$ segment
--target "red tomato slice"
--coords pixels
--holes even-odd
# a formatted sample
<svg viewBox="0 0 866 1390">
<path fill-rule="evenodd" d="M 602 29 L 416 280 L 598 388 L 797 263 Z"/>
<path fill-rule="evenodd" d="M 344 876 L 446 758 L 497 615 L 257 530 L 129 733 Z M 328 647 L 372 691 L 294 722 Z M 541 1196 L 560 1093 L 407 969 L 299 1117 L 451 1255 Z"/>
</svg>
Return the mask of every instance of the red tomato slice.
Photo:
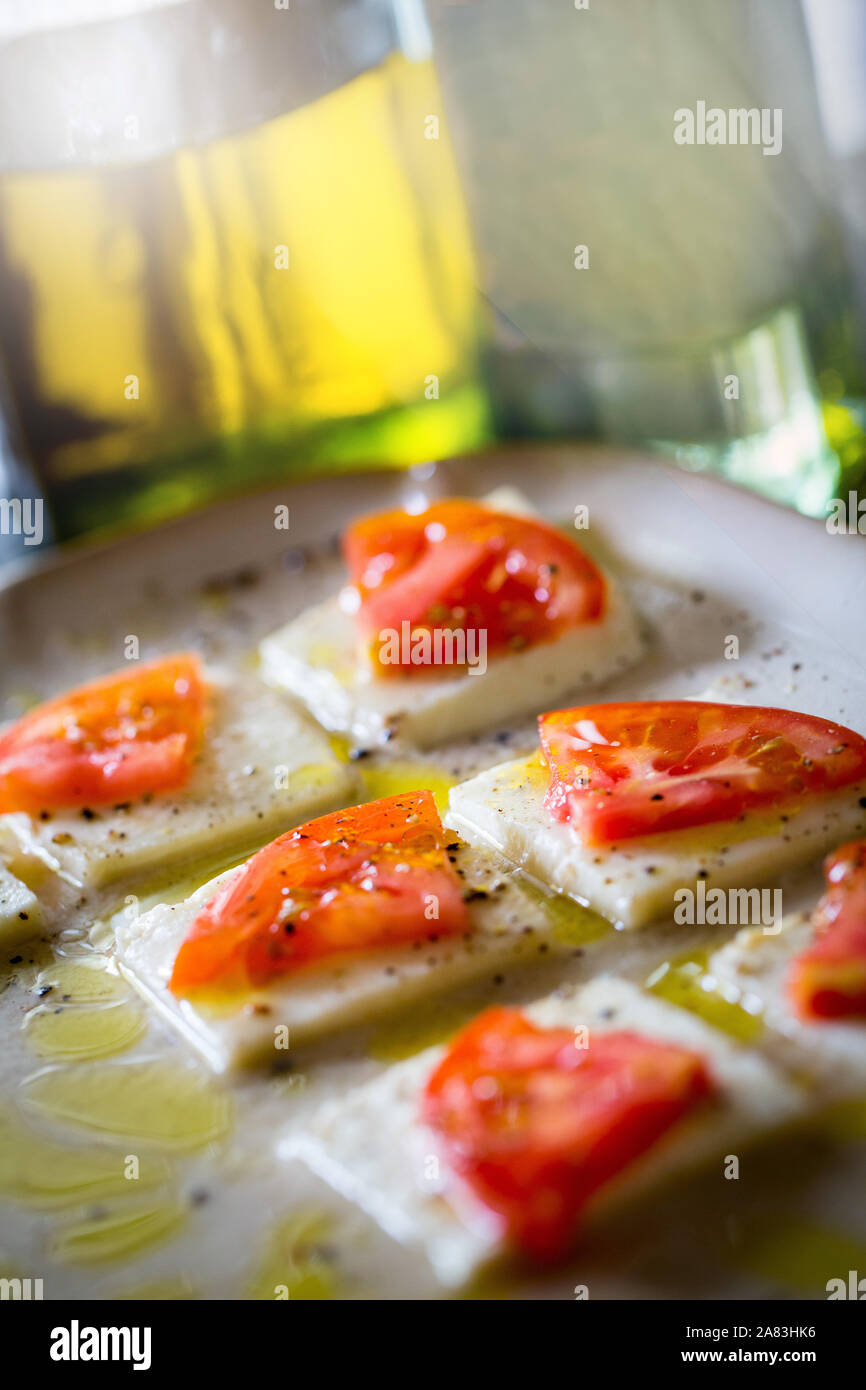
<svg viewBox="0 0 866 1390">
<path fill-rule="evenodd" d="M 445 851 L 445 835 L 431 792 L 421 790 L 334 812 L 286 833 L 262 849 L 228 879 L 194 921 L 176 959 L 169 987 L 176 995 L 211 985 L 230 990 L 260 985 L 307 964 L 335 954 L 367 950 L 461 933 L 468 929 L 467 913 L 458 878 Z"/>
<path fill-rule="evenodd" d="M 584 843 L 591 846 L 738 818 L 746 812 L 789 804 L 846 787 L 866 777 L 866 738 L 824 719 L 778 709 L 685 701 L 661 701 L 592 705 L 542 715 L 539 720 L 541 748 L 551 776 L 545 806 L 554 819 L 573 823 Z"/>
<path fill-rule="evenodd" d="M 143 794 L 174 789 L 186 783 L 202 740 L 205 722 L 206 688 L 198 658 L 193 654 L 180 654 L 111 674 L 40 705 L 0 733 L 0 812 L 25 811 L 33 814 L 78 806 L 101 805 L 131 800 Z"/>
<path fill-rule="evenodd" d="M 604 609 L 605 582 L 600 572 L 574 541 L 544 522 L 503 513 L 471 501 L 454 499 L 433 504 L 417 516 L 398 510 L 363 519 L 347 529 L 342 541 L 349 572 L 360 596 L 359 625 L 370 641 L 371 655 L 381 674 L 430 673 L 427 665 L 412 663 L 410 651 L 402 649 L 398 661 L 382 661 L 382 632 L 399 631 L 408 622 L 411 636 L 446 631 L 485 631 L 488 653 L 518 650 L 554 639 L 571 626 L 599 620 Z"/>
<path fill-rule="evenodd" d="M 439 1135 L 448 1162 L 479 1200 L 500 1218 L 506 1238 L 525 1254 L 542 1261 L 561 1257 L 572 1243 L 580 1214 L 594 1193 L 653 1146 L 666 1131 L 715 1089 L 702 1057 L 692 1052 L 627 1032 L 599 1033 L 581 1048 L 572 1030 L 538 1028 L 516 1009 L 494 1008 L 482 1014 L 459 1034 L 427 1083 L 422 1102 L 422 1118 Z"/>
<path fill-rule="evenodd" d="M 832 1018 L 866 1018 L 866 840 L 848 843 L 829 856 L 824 865 L 827 888 L 812 916 L 817 939 L 793 961 L 788 983 L 790 994 L 797 1012 L 805 1021 Z"/>
</svg>

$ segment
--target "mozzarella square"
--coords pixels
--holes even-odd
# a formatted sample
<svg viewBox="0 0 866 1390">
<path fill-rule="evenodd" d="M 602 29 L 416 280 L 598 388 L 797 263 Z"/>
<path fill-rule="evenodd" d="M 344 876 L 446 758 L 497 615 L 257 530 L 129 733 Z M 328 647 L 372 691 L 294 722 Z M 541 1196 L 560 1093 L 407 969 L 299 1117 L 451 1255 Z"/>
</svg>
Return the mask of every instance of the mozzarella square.
<svg viewBox="0 0 866 1390">
<path fill-rule="evenodd" d="M 343 608 L 337 596 L 308 610 L 260 643 L 261 667 L 264 678 L 302 701 L 325 728 L 348 737 L 356 746 L 375 747 L 397 736 L 422 749 L 558 704 L 567 693 L 598 687 L 638 661 L 644 649 L 637 622 L 624 596 L 607 575 L 608 595 L 603 619 L 582 625 L 551 642 L 487 659 L 486 669 L 454 673 L 440 666 L 437 674 L 381 678 L 360 653 L 354 615 Z M 513 489 L 502 489 L 483 499 L 499 510 L 532 516 L 532 506 Z"/>
<path fill-rule="evenodd" d="M 815 933 L 807 914 L 796 914 L 784 920 L 778 933 L 746 928 L 710 956 L 704 984 L 708 988 L 714 987 L 726 1000 L 761 1018 L 766 1028 L 760 1044 L 767 1054 L 811 1084 L 826 1101 L 866 1095 L 866 1021 L 801 1021 L 789 1002 L 786 983 L 792 959 L 810 944 Z"/>
<path fill-rule="evenodd" d="M 181 903 L 159 905 L 137 917 L 124 910 L 113 919 L 120 971 L 217 1072 L 248 1063 L 285 1061 L 285 1047 L 293 1049 L 353 1025 L 369 1022 L 386 1012 L 407 1007 L 428 996 L 489 976 L 491 980 L 506 968 L 532 960 L 559 944 L 545 908 L 522 891 L 489 854 L 458 845 L 452 852 L 467 895 L 472 931 L 468 937 L 449 937 L 325 960 L 245 994 L 236 1004 L 228 1002 L 209 1008 L 205 1003 L 176 997 L 166 988 L 176 955 L 196 915 L 213 895 L 225 875 L 206 884 Z M 431 937 L 435 937 L 435 922 L 431 922 Z"/>
<path fill-rule="evenodd" d="M 517 867 L 550 889 L 587 904 L 620 926 L 636 927 L 672 911 L 677 888 L 694 888 L 699 876 L 709 888 L 749 888 L 773 881 L 786 870 L 821 856 L 838 843 L 866 832 L 866 785 L 861 784 L 813 802 L 785 816 L 752 814 L 740 821 L 654 835 L 605 847 L 585 847 L 573 826 L 554 820 L 543 807 L 549 773 L 537 756 L 499 765 L 451 789 L 446 823 L 470 843 L 492 845 Z"/>
<path fill-rule="evenodd" d="M 343 1099 L 326 1103 L 297 1132 L 287 1131 L 278 1142 L 278 1155 L 287 1160 L 301 1160 L 343 1197 L 359 1206 L 392 1238 L 429 1262 L 441 1284 L 456 1289 L 476 1275 L 484 1265 L 506 1253 L 494 1218 L 452 1175 L 445 1161 L 437 1162 L 437 1137 L 418 1120 L 421 1090 L 446 1049 L 432 1048 L 392 1068 Z M 602 977 L 573 993 L 564 991 L 524 1010 L 540 1026 L 589 1027 L 591 1032 L 623 1029 L 698 1050 L 706 1057 L 719 1089 L 712 1101 L 669 1131 L 655 1146 L 597 1194 L 586 1213 L 587 1221 L 600 1220 L 607 1212 L 700 1165 L 717 1162 L 721 1174 L 726 1155 L 774 1129 L 797 1120 L 807 1106 L 801 1093 L 762 1057 L 731 1042 L 693 1016 L 642 993 L 638 987 L 613 977 Z"/>
<path fill-rule="evenodd" d="M 338 760 L 320 729 L 255 678 L 210 671 L 207 675 L 213 710 L 200 755 L 187 785 L 175 791 L 157 794 L 115 806 L 59 811 L 41 820 L 18 811 L 0 817 L 0 837 L 19 854 L 36 861 L 73 886 L 99 889 L 121 880 L 134 879 L 181 862 L 248 850 L 314 815 L 345 803 L 354 788 L 354 774 L 347 764 Z"/>
<path fill-rule="evenodd" d="M 43 920 L 42 908 L 36 895 L 28 885 L 4 866 L 0 864 L 0 950 L 10 947 L 40 931 Z"/>
</svg>

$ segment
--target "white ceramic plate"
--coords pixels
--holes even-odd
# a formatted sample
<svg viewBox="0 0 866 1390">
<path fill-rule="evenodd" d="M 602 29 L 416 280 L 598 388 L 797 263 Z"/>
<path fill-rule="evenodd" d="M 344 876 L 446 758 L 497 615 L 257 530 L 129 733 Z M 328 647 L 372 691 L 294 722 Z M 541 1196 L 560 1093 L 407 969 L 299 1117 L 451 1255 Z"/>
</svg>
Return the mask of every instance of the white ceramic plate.
<svg viewBox="0 0 866 1390">
<path fill-rule="evenodd" d="M 833 718 L 866 732 L 866 545 L 860 537 L 829 535 L 823 526 L 713 480 L 681 473 L 650 461 L 591 450 L 549 449 L 377 475 L 362 475 L 284 486 L 215 507 L 160 529 L 103 546 L 73 549 L 11 571 L 0 595 L 1 715 L 14 717 L 29 701 L 121 664 L 125 637 L 137 635 L 143 656 L 192 642 L 213 658 L 243 661 L 261 636 L 340 583 L 334 537 L 358 513 L 450 492 L 479 495 L 504 482 L 521 487 L 544 514 L 563 521 L 588 507 L 589 529 L 577 537 L 621 574 L 651 633 L 647 660 L 596 698 L 682 696 L 715 690 L 729 699 L 786 706 Z M 268 1240 L 285 1215 L 314 1208 L 329 1211 L 341 1289 L 347 1296 L 424 1297 L 434 1293 L 423 1272 L 303 1173 L 272 1158 L 273 1136 L 320 1099 L 375 1073 L 401 1034 L 380 1032 L 372 1051 L 363 1032 L 306 1059 L 288 1077 L 246 1077 L 230 1086 L 235 1120 L 229 1137 L 197 1154 L 173 1156 L 157 1200 L 179 1203 L 187 1214 L 172 1236 L 113 1261 L 82 1260 L 82 1243 L 68 1238 L 77 1221 L 100 1222 L 97 1199 L 47 1212 L 0 1200 L 0 1260 L 45 1280 L 45 1297 L 102 1297 L 145 1284 L 174 1290 L 180 1277 L 201 1297 L 241 1297 L 260 1265 Z M 572 1298 L 575 1284 L 589 1284 L 591 1297 L 825 1296 L 825 1280 L 848 1272 L 834 1267 L 866 1247 L 866 1138 L 832 1142 L 818 1135 L 750 1159 L 738 1184 L 709 1175 L 594 1237 L 567 1269 L 547 1278 L 510 1286 L 516 1296 Z M 28 949 L 0 982 L 0 1103 L 64 1144 L 104 1143 L 107 1137 L 31 1106 L 34 1086 L 55 1061 L 35 1055 L 22 1020 L 38 1004 L 35 953 Z M 135 1065 L 150 1057 L 173 1067 L 195 1067 L 177 1040 L 152 1019 L 142 1039 L 112 1060 L 65 1063 L 70 1094 L 84 1094 L 98 1065 Z M 599 964 L 642 980 L 658 961 L 690 944 L 671 926 L 625 943 L 620 934 L 599 953 Z M 423 755 L 453 778 L 532 747 L 531 720 L 491 739 Z M 530 999 L 557 978 L 541 970 L 506 982 L 495 998 Z M 820 879 L 815 871 L 792 880 L 785 910 L 813 901 Z M 71 914 L 61 951 L 82 953 L 90 918 Z M 275 527 L 275 508 L 290 510 L 289 531 Z M 126 1155 L 131 1141 L 119 1134 L 107 1151 Z M 576 979 L 587 966 L 580 957 L 565 968 Z M 731 636 L 739 643 L 738 659 L 725 659 Z M 477 993 L 478 1008 L 491 997 L 492 986 Z"/>
</svg>

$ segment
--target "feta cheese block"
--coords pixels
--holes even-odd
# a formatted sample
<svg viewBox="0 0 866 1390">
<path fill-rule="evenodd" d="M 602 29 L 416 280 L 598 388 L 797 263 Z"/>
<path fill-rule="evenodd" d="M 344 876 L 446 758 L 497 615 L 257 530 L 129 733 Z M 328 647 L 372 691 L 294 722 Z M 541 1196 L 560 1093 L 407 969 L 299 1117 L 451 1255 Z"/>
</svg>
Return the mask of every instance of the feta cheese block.
<svg viewBox="0 0 866 1390">
<path fill-rule="evenodd" d="M 695 889 L 699 879 L 709 889 L 748 888 L 776 881 L 783 872 L 822 855 L 834 845 L 866 831 L 866 786 L 860 783 L 780 815 L 749 814 L 736 823 L 726 822 L 628 840 L 608 847 L 585 847 L 573 826 L 553 819 L 544 808 L 549 773 L 538 755 L 526 759 L 498 765 L 451 789 L 446 823 L 470 843 L 492 845 L 521 870 L 550 889 L 584 903 L 623 927 L 636 927 L 671 912 L 678 888 Z"/>
<path fill-rule="evenodd" d="M 544 908 L 520 889 L 491 854 L 458 845 L 450 851 L 464 886 L 472 927 L 470 936 L 435 938 L 435 921 L 431 921 L 431 940 L 349 955 L 332 956 L 316 964 L 310 963 L 236 999 L 223 998 L 211 1004 L 176 997 L 167 987 L 176 955 L 194 919 L 227 875 L 205 884 L 182 903 L 158 905 L 138 917 L 125 909 L 113 918 L 120 971 L 217 1071 L 244 1064 L 285 1061 L 287 1051 L 348 1027 L 367 1022 L 388 1011 L 405 1008 L 423 998 L 489 976 L 491 980 L 510 966 L 526 963 L 558 945 Z"/>
<path fill-rule="evenodd" d="M 778 933 L 749 928 L 741 931 L 711 955 L 707 965 L 707 987 L 712 979 L 715 989 L 728 1001 L 739 1005 L 762 1019 L 766 1029 L 761 1042 L 762 1050 L 817 1089 L 825 1100 L 866 1096 L 866 1021 L 801 1021 L 789 1001 L 786 984 L 792 960 L 813 941 L 814 930 L 807 914 L 795 914 L 784 920 Z"/>
<path fill-rule="evenodd" d="M 309 609 L 260 644 L 263 677 L 301 700 L 324 727 L 347 737 L 357 746 L 376 746 L 397 736 L 418 747 L 429 747 L 558 703 L 568 693 L 600 686 L 638 661 L 644 648 L 636 620 L 622 592 L 606 575 L 607 592 L 603 617 L 568 630 L 553 640 L 481 660 L 479 652 L 468 652 L 469 668 L 464 671 L 440 664 L 433 675 L 379 677 L 359 645 L 351 590 Z M 482 501 L 498 511 L 531 517 L 534 513 L 530 503 L 512 488 L 498 489 Z"/>
<path fill-rule="evenodd" d="M 429 1262 L 442 1285 L 458 1289 L 491 1261 L 506 1253 L 495 1217 L 451 1174 L 445 1159 L 439 1157 L 437 1138 L 418 1118 L 422 1089 L 446 1050 L 438 1046 L 396 1065 L 340 1101 L 326 1102 L 298 1131 L 288 1131 L 278 1140 L 278 1153 L 284 1160 L 300 1160 L 346 1199 L 361 1207 L 390 1237 Z M 691 1015 L 642 993 L 638 987 L 617 978 L 603 976 L 573 993 L 563 990 L 523 1011 L 539 1026 L 586 1028 L 592 1031 L 627 1030 L 696 1050 L 706 1058 L 719 1091 L 712 1099 L 670 1130 L 648 1152 L 598 1192 L 586 1211 L 586 1221 L 595 1221 L 623 1203 L 637 1199 L 686 1170 L 715 1162 L 721 1176 L 726 1156 L 771 1130 L 798 1120 L 806 1105 L 800 1091 L 758 1054 L 734 1044 Z"/>
<path fill-rule="evenodd" d="M 36 895 L 29 886 L 0 863 L 0 949 L 11 947 L 39 931 L 43 922 L 42 908 Z"/>
<path fill-rule="evenodd" d="M 337 758 L 322 731 L 254 677 L 207 671 L 212 710 L 201 751 L 188 783 L 176 791 L 156 793 L 114 806 L 61 810 L 37 818 L 16 810 L 0 817 L 0 841 L 74 886 L 98 889 L 121 880 L 137 879 L 177 863 L 215 856 L 237 849 L 239 854 L 319 812 L 344 804 L 352 795 L 355 777 L 349 766 Z M 13 867 L 9 854 L 0 854 Z"/>
</svg>

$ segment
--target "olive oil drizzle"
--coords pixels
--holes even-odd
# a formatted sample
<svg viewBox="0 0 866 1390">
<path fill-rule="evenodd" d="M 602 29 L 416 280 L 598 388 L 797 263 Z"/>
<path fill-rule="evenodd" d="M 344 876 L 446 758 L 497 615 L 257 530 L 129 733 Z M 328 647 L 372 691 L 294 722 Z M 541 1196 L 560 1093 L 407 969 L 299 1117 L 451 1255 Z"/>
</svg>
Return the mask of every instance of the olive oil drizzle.
<svg viewBox="0 0 866 1390">
<path fill-rule="evenodd" d="M 252 1300 L 328 1301 L 338 1297 L 338 1278 L 332 1244 L 333 1223 L 327 1215 L 313 1209 L 292 1212 L 278 1223 L 268 1236 L 261 1261 L 248 1286 L 246 1297 Z"/>
<path fill-rule="evenodd" d="M 708 968 L 709 948 L 696 951 L 687 951 L 668 960 L 654 970 L 645 982 L 646 990 L 670 1003 L 697 1015 L 707 1023 L 743 1043 L 755 1043 L 764 1031 L 763 1019 L 725 998 Z"/>
</svg>

